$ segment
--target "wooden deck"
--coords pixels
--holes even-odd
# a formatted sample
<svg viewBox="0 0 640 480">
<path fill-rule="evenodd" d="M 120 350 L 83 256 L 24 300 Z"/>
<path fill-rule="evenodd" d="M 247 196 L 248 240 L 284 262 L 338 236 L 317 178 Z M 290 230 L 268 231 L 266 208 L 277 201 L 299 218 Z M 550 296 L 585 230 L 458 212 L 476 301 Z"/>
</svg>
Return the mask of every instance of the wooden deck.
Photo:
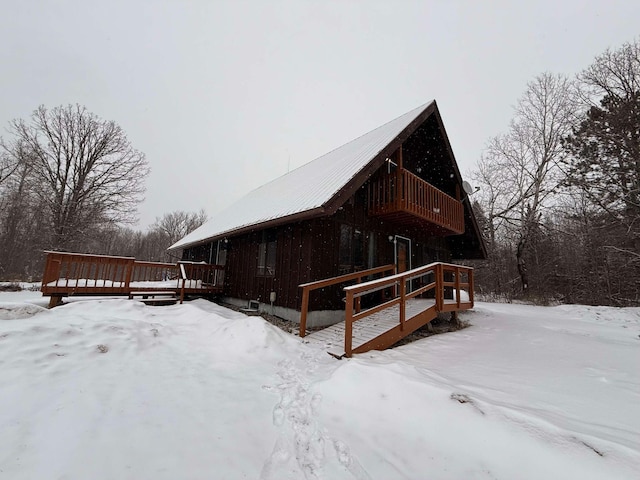
<svg viewBox="0 0 640 480">
<path fill-rule="evenodd" d="M 190 262 L 165 263 L 138 261 L 131 257 L 125 257 L 46 251 L 47 255 L 41 289 L 43 296 L 52 297 L 48 306 L 53 307 L 61 303 L 62 297 L 77 296 L 109 296 L 113 295 L 128 296 L 144 296 L 145 291 L 149 297 L 153 292 L 157 295 L 161 292 L 171 292 L 182 301 L 186 295 L 212 295 L 222 292 L 224 277 L 224 267 L 202 263 Z"/>
<path fill-rule="evenodd" d="M 305 311 L 301 317 L 300 335 L 307 342 L 321 345 L 332 355 L 338 358 L 372 350 L 381 350 L 389 347 L 437 317 L 439 312 L 455 312 L 473 307 L 473 268 L 441 263 L 435 263 L 406 272 L 385 277 L 345 288 L 346 296 L 345 321 L 307 335 L 303 321 L 307 319 Z M 379 302 L 371 306 L 371 294 L 383 293 Z M 369 295 L 369 308 L 362 310 L 360 299 Z M 329 279 L 316 282 L 326 286 Z M 306 284 L 304 288 L 310 288 L 310 284 Z"/>
</svg>

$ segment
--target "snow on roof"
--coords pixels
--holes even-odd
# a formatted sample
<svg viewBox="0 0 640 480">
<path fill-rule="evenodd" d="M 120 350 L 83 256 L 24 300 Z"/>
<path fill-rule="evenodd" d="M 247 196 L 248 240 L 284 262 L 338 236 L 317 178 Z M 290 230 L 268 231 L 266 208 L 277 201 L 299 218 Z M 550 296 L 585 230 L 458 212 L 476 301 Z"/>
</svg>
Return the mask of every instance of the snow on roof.
<svg viewBox="0 0 640 480">
<path fill-rule="evenodd" d="M 302 166 L 250 192 L 245 196 L 215 216 L 210 220 L 174 244 L 169 249 L 180 248 L 227 235 L 244 228 L 315 209 L 321 207 L 334 197 L 351 179 L 367 165 L 416 118 L 434 102 L 429 102 Z"/>
</svg>

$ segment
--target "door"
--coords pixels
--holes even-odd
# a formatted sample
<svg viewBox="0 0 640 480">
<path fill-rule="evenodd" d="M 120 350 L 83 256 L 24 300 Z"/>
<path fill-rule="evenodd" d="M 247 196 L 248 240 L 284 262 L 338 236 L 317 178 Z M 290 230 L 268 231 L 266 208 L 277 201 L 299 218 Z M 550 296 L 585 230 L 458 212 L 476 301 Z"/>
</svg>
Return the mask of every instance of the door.
<svg viewBox="0 0 640 480">
<path fill-rule="evenodd" d="M 411 240 L 408 238 L 396 235 L 394 240 L 395 250 L 395 262 L 397 273 L 402 273 L 411 269 Z M 407 287 L 407 294 L 413 290 L 413 281 L 409 281 Z"/>
<path fill-rule="evenodd" d="M 411 269 L 411 240 L 408 238 L 396 235 L 394 240 L 395 248 L 395 261 L 397 272 L 401 273 Z"/>
</svg>

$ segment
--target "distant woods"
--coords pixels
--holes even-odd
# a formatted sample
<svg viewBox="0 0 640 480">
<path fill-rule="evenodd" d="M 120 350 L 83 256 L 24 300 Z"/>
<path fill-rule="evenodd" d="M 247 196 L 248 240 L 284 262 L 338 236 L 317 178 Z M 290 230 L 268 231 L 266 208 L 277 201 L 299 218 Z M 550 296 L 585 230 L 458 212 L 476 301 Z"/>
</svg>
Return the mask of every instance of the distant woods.
<svg viewBox="0 0 640 480">
<path fill-rule="evenodd" d="M 516 106 L 508 131 L 490 139 L 472 179 L 482 190 L 472 199 L 489 252 L 489 260 L 478 265 L 478 290 L 486 295 L 508 299 L 520 298 L 543 302 L 553 301 L 624 306 L 640 304 L 640 44 L 638 40 L 614 50 L 607 50 L 583 71 L 573 78 L 545 73 L 531 81 Z"/>
<path fill-rule="evenodd" d="M 161 261 L 169 260 L 166 248 L 207 219 L 204 213 L 173 212 L 160 218 L 144 233 L 125 227 L 137 221 L 137 208 L 143 197 L 149 167 L 143 153 L 133 148 L 123 130 L 114 121 L 104 121 L 78 104 L 48 109 L 41 105 L 28 120 L 18 119 L 10 122 L 7 137 L 0 139 L 0 280 L 38 280 L 42 269 L 43 249 L 136 256 L 141 259 Z"/>
<path fill-rule="evenodd" d="M 488 261 L 476 262 L 476 291 L 488 298 L 626 306 L 640 304 L 640 40 L 604 52 L 575 77 L 544 73 L 531 80 L 516 104 L 513 117 L 506 131 L 489 140 L 471 180 L 481 189 L 471 198 L 488 250 Z M 207 220 L 204 213 L 175 212 L 164 215 L 144 233 L 125 227 L 134 220 L 149 169 L 145 156 L 133 148 L 118 124 L 102 120 L 78 105 L 51 109 L 39 107 L 29 119 L 10 122 L 8 136 L 0 142 L 0 280 L 40 278 L 43 249 L 55 249 L 129 256 L 154 261 L 172 261 L 165 248 Z"/>
</svg>

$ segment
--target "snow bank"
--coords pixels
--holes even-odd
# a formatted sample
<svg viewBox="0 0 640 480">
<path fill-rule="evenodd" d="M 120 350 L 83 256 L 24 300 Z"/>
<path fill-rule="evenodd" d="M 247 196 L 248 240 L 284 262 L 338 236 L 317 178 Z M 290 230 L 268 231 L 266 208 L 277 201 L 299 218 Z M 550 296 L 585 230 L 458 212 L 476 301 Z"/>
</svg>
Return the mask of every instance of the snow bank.
<svg viewBox="0 0 640 480">
<path fill-rule="evenodd" d="M 0 305 L 0 320 L 10 320 L 27 318 L 42 312 L 46 312 L 48 310 L 43 307 L 28 303 L 14 303 L 2 302 Z"/>
<path fill-rule="evenodd" d="M 483 303 L 465 318 L 474 325 L 459 332 L 431 337 L 389 351 L 373 352 L 340 361 L 261 320 L 201 300 L 169 307 L 149 307 L 139 302 L 113 299 L 74 302 L 43 313 L 40 309 L 18 321 L 0 322 L 0 475 L 13 479 L 50 478 L 148 478 L 373 479 L 377 478 L 496 479 L 635 479 L 640 468 L 640 425 L 638 353 L 640 346 L 640 310 L 564 306 L 549 308 Z M 19 303 L 19 293 L 2 300 Z"/>
</svg>

